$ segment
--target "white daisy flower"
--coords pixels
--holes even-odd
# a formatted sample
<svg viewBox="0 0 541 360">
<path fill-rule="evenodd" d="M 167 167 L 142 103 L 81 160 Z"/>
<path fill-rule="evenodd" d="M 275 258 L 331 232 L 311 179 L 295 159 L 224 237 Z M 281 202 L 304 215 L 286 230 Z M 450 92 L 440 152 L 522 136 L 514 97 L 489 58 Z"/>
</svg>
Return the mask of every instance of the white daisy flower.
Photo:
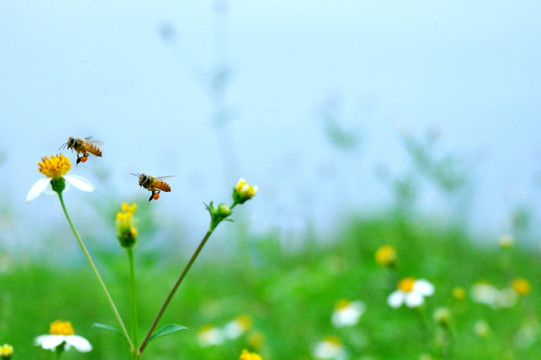
<svg viewBox="0 0 541 360">
<path fill-rule="evenodd" d="M 205 347 L 222 344 L 224 341 L 224 336 L 221 330 L 211 325 L 207 325 L 200 329 L 197 335 L 198 343 L 199 341 L 200 346 Z"/>
<path fill-rule="evenodd" d="M 510 288 L 508 288 L 501 290 L 498 289 L 492 285 L 487 283 L 478 283 L 472 286 L 471 293 L 472 298 L 475 302 L 482 303 L 486 304 L 494 308 L 506 308 L 511 307 L 516 304 L 517 298 L 517 293 Z"/>
<path fill-rule="evenodd" d="M 316 344 L 314 350 L 314 354 L 315 358 L 320 359 L 344 359 L 346 354 L 344 347 L 340 340 L 336 337 L 332 336 L 328 336 Z"/>
<path fill-rule="evenodd" d="M 398 289 L 389 295 L 387 301 L 389 305 L 394 308 L 398 308 L 405 303 L 409 308 L 417 307 L 423 304 L 425 297 L 433 295 L 434 291 L 434 286 L 426 280 L 422 279 L 417 280 L 413 278 L 405 278 L 400 281 L 397 287 Z"/>
<path fill-rule="evenodd" d="M 60 179 L 65 179 L 63 190 L 67 190 L 70 184 L 83 191 L 91 192 L 95 189 L 94 185 L 84 178 L 76 175 L 65 175 L 71 168 L 71 164 L 68 157 L 61 155 L 55 155 L 57 156 L 43 157 L 42 159 L 38 164 L 39 171 L 47 177 L 41 178 L 33 184 L 28 193 L 26 198 L 26 202 L 30 202 L 39 196 L 43 192 L 48 195 L 55 194 L 52 184 Z"/>
<path fill-rule="evenodd" d="M 49 334 L 45 335 L 41 335 L 35 338 L 35 345 L 47 350 L 56 351 L 58 347 L 64 345 L 63 350 L 69 350 L 72 346 L 77 350 L 81 352 L 88 352 L 92 350 L 91 344 L 84 338 L 74 334 L 73 327 L 69 321 L 64 321 L 58 320 L 51 323 Z"/>
<path fill-rule="evenodd" d="M 357 324 L 361 316 L 365 311 L 366 307 L 364 303 L 360 301 L 355 301 L 341 300 L 335 305 L 335 309 L 331 319 L 334 326 L 339 327 L 352 326 Z"/>
</svg>

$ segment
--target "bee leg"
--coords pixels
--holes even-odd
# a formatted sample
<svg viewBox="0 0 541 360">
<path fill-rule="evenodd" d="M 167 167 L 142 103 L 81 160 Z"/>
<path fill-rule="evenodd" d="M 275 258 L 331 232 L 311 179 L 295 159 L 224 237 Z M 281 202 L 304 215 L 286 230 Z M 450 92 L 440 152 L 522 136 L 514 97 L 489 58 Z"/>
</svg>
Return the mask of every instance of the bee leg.
<svg viewBox="0 0 541 360">
<path fill-rule="evenodd" d="M 155 192 L 156 191 L 152 190 L 152 194 L 150 196 L 148 200 L 148 202 L 149 204 L 151 200 L 152 201 L 155 194 Z"/>
<path fill-rule="evenodd" d="M 81 161 L 81 157 L 80 159 L 79 154 L 77 154 L 77 156 L 76 165 L 78 165 Z"/>
</svg>

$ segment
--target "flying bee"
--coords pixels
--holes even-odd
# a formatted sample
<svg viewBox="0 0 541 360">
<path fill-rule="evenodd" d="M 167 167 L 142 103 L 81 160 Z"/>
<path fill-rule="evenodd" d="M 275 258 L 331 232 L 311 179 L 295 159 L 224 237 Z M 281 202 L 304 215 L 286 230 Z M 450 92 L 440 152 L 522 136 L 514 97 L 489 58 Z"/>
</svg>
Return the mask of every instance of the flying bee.
<svg viewBox="0 0 541 360">
<path fill-rule="evenodd" d="M 168 192 L 172 191 L 170 185 L 163 180 L 164 179 L 172 177 L 173 176 L 156 177 L 149 175 L 143 174 L 139 174 L 129 173 L 132 175 L 137 176 L 139 181 L 139 185 L 150 191 L 152 193 L 148 201 L 149 202 L 154 199 L 154 200 L 158 200 L 160 195 L 159 195 L 161 191 Z"/>
<path fill-rule="evenodd" d="M 60 149 L 65 148 L 72 149 L 76 151 L 77 155 L 77 159 L 76 163 L 77 165 L 81 162 L 86 162 L 88 157 L 89 153 L 99 157 L 103 156 L 102 155 L 102 150 L 98 147 L 102 146 L 102 143 L 98 141 L 91 141 L 92 137 L 79 138 L 75 137 L 69 137 L 67 142 L 62 145 Z M 82 156 L 79 155 L 82 154 Z"/>
</svg>

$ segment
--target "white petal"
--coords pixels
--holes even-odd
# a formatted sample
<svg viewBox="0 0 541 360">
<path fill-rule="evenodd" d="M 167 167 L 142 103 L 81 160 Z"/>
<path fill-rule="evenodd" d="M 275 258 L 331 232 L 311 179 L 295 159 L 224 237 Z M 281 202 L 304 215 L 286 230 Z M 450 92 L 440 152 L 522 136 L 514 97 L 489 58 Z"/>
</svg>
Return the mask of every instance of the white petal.
<svg viewBox="0 0 541 360">
<path fill-rule="evenodd" d="M 92 192 L 95 188 L 93 184 L 88 180 L 82 177 L 75 175 L 65 175 L 64 177 L 66 181 L 72 185 L 80 190 L 88 192 Z"/>
<path fill-rule="evenodd" d="M 489 284 L 479 283 L 472 286 L 471 293 L 472 299 L 476 302 L 482 303 L 490 305 L 494 305 L 496 302 L 499 294 L 499 290 L 498 290 L 493 286 Z"/>
<path fill-rule="evenodd" d="M 417 307 L 423 304 L 424 300 L 423 296 L 420 294 L 415 292 L 411 292 L 406 295 L 405 300 L 406 305 L 411 308 L 416 307 Z"/>
<path fill-rule="evenodd" d="M 44 193 L 46 195 L 56 195 L 57 193 L 52 189 L 52 185 L 50 184 L 45 188 Z M 69 185 L 68 183 L 67 185 Z"/>
<path fill-rule="evenodd" d="M 240 336 L 244 331 L 241 324 L 237 321 L 233 321 L 229 323 L 224 327 L 223 332 L 226 337 L 230 339 L 234 339 Z"/>
<path fill-rule="evenodd" d="M 34 345 L 38 346 L 42 346 L 41 345 L 46 338 L 50 336 L 51 335 L 40 335 L 34 339 Z"/>
<path fill-rule="evenodd" d="M 499 306 L 500 307 L 511 307 L 515 304 L 517 300 L 517 296 L 516 292 L 512 289 L 511 288 L 507 288 L 500 291 L 498 291 L 498 294 L 495 305 Z"/>
<path fill-rule="evenodd" d="M 58 345 L 60 345 L 65 339 L 66 338 L 62 335 L 40 335 L 42 336 L 38 336 L 35 340 L 35 345 L 40 345 L 43 349 L 52 350 L 54 351 Z"/>
<path fill-rule="evenodd" d="M 399 290 L 397 290 L 392 293 L 389 296 L 387 300 L 389 306 L 396 308 L 400 307 L 403 303 L 405 299 L 405 296 L 403 292 Z"/>
<path fill-rule="evenodd" d="M 70 335 L 66 337 L 66 341 L 67 345 L 71 345 L 81 352 L 88 352 L 92 350 L 92 347 L 90 343 L 84 338 L 80 336 L 76 335 Z"/>
<path fill-rule="evenodd" d="M 332 323 L 337 327 L 352 326 L 357 324 L 361 316 L 365 310 L 365 305 L 360 301 L 353 301 L 346 307 L 341 309 L 335 310 L 332 316 Z"/>
<path fill-rule="evenodd" d="M 434 290 L 435 290 L 434 286 L 429 282 L 427 280 L 421 279 L 416 281 L 415 282 L 413 288 L 413 292 L 420 294 L 423 296 L 430 296 L 434 294 Z"/>
<path fill-rule="evenodd" d="M 344 349 L 342 344 L 333 342 L 334 341 L 323 340 L 316 344 L 314 351 L 315 357 L 319 359 L 337 359 L 342 358 L 345 354 Z"/>
<path fill-rule="evenodd" d="M 199 332 L 198 337 L 199 344 L 203 347 L 207 347 L 213 345 L 218 345 L 224 342 L 224 336 L 222 333 L 222 331 L 216 328 L 210 328 Z"/>
<path fill-rule="evenodd" d="M 28 203 L 30 202 L 39 196 L 47 187 L 51 187 L 50 185 L 51 179 L 49 178 L 41 178 L 33 184 L 28 193 L 26 198 L 26 202 Z"/>
</svg>

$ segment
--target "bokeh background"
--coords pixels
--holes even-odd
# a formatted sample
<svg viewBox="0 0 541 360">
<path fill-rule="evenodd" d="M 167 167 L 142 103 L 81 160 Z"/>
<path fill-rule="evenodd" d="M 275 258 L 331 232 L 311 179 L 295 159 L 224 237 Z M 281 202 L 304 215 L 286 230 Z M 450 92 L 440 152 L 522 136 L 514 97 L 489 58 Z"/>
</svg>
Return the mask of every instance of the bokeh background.
<svg viewBox="0 0 541 360">
<path fill-rule="evenodd" d="M 373 216 L 400 209 L 445 227 L 457 227 L 474 237 L 474 242 L 490 242 L 503 233 L 519 231 L 527 247 L 538 249 L 541 156 L 539 95 L 541 91 L 541 5 L 533 1 L 506 3 L 457 1 L 450 3 L 377 1 L 282 1 L 264 2 L 242 1 L 96 1 L 0 2 L 0 117 L 2 125 L 0 168 L 2 188 L 0 249 L 9 264 L 42 262 L 77 268 L 84 260 L 70 234 L 56 200 L 47 196 L 25 205 L 26 192 L 38 177 L 36 165 L 41 156 L 55 154 L 69 136 L 91 136 L 103 142 L 103 159 L 91 158 L 72 172 L 90 179 L 98 186 L 92 195 L 71 190 L 65 198 L 83 232 L 99 240 L 104 256 L 115 250 L 112 219 L 121 201 L 139 202 L 149 216 L 154 243 L 140 245 L 142 249 L 161 249 L 165 258 L 175 260 L 170 248 L 189 250 L 209 224 L 203 203 L 227 201 L 239 176 L 260 187 L 257 199 L 237 211 L 235 225 L 221 228 L 216 241 L 222 243 L 252 236 L 277 236 L 285 252 L 302 246 L 308 235 L 332 244 L 344 223 L 357 214 Z M 146 206 L 147 193 L 129 173 L 169 174 L 172 191 Z"/>
</svg>

